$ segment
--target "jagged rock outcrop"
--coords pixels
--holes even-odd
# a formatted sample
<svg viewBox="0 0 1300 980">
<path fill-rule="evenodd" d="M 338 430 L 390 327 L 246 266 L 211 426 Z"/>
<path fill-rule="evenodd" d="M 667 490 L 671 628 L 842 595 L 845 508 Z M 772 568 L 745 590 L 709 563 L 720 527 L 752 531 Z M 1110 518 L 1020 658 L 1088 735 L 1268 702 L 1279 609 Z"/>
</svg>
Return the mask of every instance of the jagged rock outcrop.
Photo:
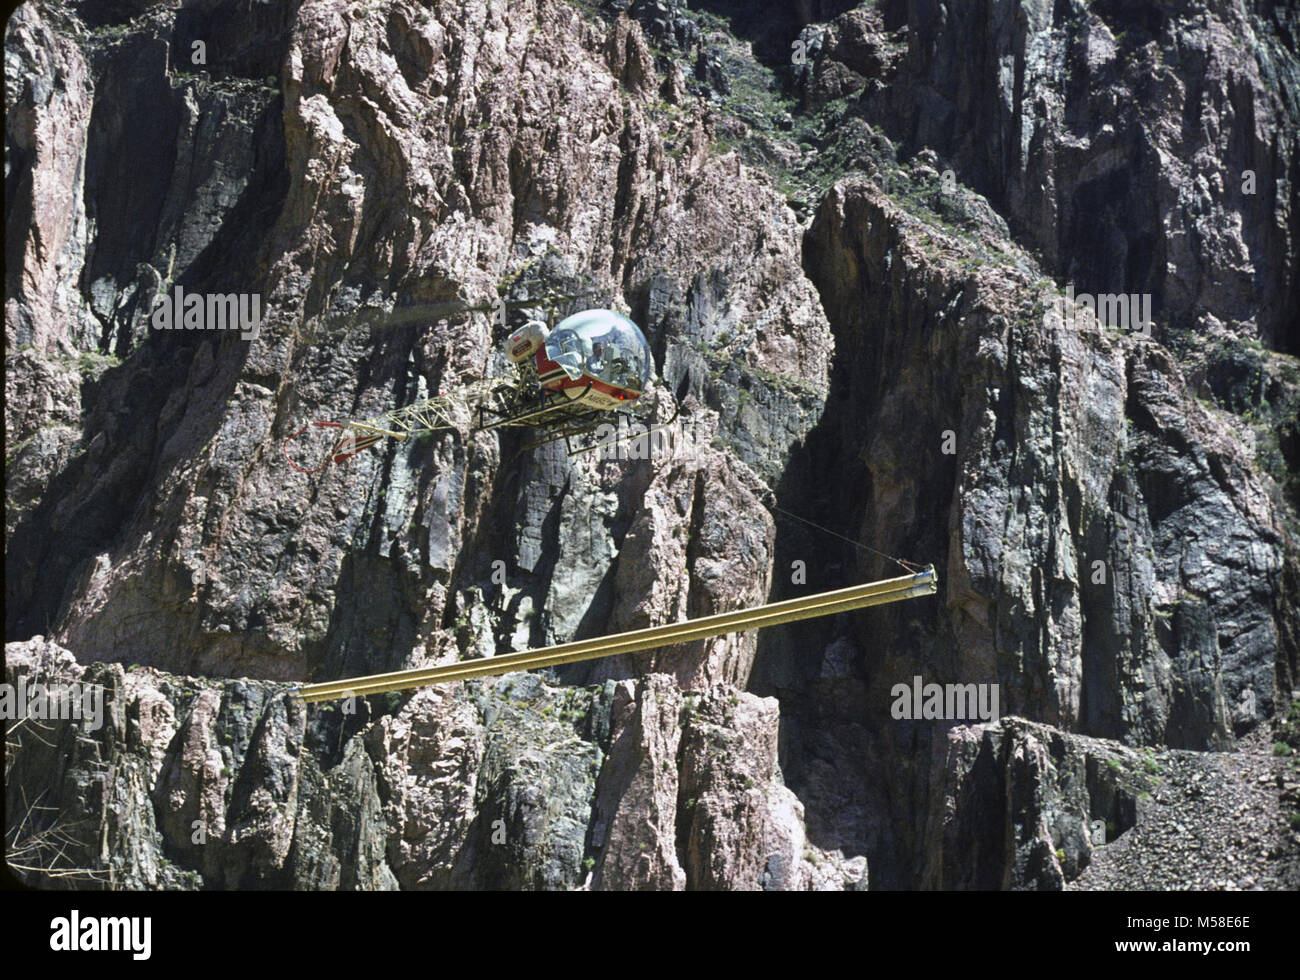
<svg viewBox="0 0 1300 980">
<path fill-rule="evenodd" d="M 921 881 L 924 887 L 976 889 L 1094 887 L 1182 889 L 1294 889 L 1300 880 L 1300 865 L 1288 840 L 1290 831 L 1277 788 L 1295 783 L 1285 760 L 1267 754 L 1267 742 L 1253 737 L 1237 753 L 1201 753 L 1173 750 L 1136 752 L 1113 742 L 1069 734 L 1017 718 L 1004 718 L 999 726 L 953 729 L 945 743 L 936 742 L 936 778 L 929 811 L 931 834 Z"/>
<path fill-rule="evenodd" d="M 685 702 L 673 676 L 658 673 L 593 689 L 551 687 L 532 674 L 387 698 L 384 709 L 356 699 L 309 710 L 278 685 L 169 676 L 152 668 L 80 664 L 53 642 L 39 638 L 6 646 L 6 683 L 26 689 L 62 683 L 100 689 L 102 716 L 75 720 L 30 717 L 11 728 L 6 788 L 12 862 L 36 882 L 43 871 L 80 887 L 389 889 L 454 888 L 834 888 L 865 883 L 865 865 L 804 844 L 801 807 L 775 771 L 778 705 L 722 684 Z"/>
<path fill-rule="evenodd" d="M 1045 271 L 1084 293 L 1151 292 L 1160 326 L 1260 339 L 1277 351 L 1300 354 L 1300 293 L 1295 262 L 1300 234 L 1300 152 L 1294 120 L 1300 100 L 1300 68 L 1295 57 L 1300 21 L 1292 8 L 1215 0 L 1137 6 L 1118 1 L 1037 5 L 983 0 L 957 5 L 894 2 L 852 10 L 828 25 L 808 74 L 807 91 L 814 103 L 853 95 L 907 156 L 926 147 L 1004 214 L 1018 238 L 1041 256 Z"/>
</svg>

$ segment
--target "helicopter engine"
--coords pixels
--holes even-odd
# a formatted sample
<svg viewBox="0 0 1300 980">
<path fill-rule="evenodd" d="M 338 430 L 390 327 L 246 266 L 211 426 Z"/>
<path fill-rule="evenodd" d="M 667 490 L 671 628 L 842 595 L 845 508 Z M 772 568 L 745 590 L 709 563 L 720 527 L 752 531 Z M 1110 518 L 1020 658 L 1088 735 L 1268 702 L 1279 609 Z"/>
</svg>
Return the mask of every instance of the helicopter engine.
<svg viewBox="0 0 1300 980">
<path fill-rule="evenodd" d="M 542 346 L 548 337 L 550 332 L 547 326 L 541 322 L 534 320 L 527 323 L 521 328 L 510 335 L 505 346 L 506 354 L 510 361 L 517 364 L 525 361 L 534 355 Z"/>
</svg>

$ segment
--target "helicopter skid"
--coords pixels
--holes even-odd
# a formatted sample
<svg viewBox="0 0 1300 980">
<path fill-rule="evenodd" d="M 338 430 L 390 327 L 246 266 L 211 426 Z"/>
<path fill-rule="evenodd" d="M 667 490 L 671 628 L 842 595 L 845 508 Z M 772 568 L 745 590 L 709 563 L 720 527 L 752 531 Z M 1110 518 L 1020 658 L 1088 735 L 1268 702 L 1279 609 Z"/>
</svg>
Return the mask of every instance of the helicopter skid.
<svg viewBox="0 0 1300 980">
<path fill-rule="evenodd" d="M 580 405 L 588 392 L 584 392 L 576 398 L 569 398 L 563 395 L 555 396 L 544 396 L 542 404 L 526 411 L 484 422 L 483 413 L 503 414 L 481 405 L 479 430 L 486 431 L 504 427 L 524 425 L 531 426 L 543 426 L 553 422 L 557 423 L 570 418 L 574 415 L 573 406 Z M 581 414 L 587 414 L 584 410 Z"/>
</svg>

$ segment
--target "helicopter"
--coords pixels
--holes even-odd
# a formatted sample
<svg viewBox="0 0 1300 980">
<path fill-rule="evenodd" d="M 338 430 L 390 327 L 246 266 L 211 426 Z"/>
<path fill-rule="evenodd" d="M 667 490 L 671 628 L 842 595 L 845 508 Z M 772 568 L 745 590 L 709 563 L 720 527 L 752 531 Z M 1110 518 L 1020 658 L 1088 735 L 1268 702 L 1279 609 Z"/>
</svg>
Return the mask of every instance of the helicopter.
<svg viewBox="0 0 1300 980">
<path fill-rule="evenodd" d="M 511 370 L 413 403 L 369 420 L 313 421 L 284 439 L 281 452 L 293 470 L 315 474 L 332 463 L 340 464 L 387 439 L 401 440 L 443 430 L 478 432 L 525 426 L 540 434 L 518 452 L 563 440 L 570 457 L 610 447 L 629 438 L 640 438 L 673 425 L 681 410 L 677 405 L 669 421 L 649 429 L 634 424 L 641 400 L 652 380 L 653 364 L 649 346 L 639 327 L 625 315 L 606 308 L 587 308 L 554 323 L 557 303 L 591 294 L 556 294 L 537 300 L 498 301 L 490 306 L 462 306 L 456 312 L 495 309 L 503 321 L 506 308 L 545 305 L 548 322 L 533 318 L 508 336 L 502 348 Z M 342 430 L 321 464 L 311 469 L 300 465 L 290 454 L 290 444 L 312 426 Z M 614 436 L 592 441 L 598 430 L 608 433 L 612 424 Z"/>
</svg>

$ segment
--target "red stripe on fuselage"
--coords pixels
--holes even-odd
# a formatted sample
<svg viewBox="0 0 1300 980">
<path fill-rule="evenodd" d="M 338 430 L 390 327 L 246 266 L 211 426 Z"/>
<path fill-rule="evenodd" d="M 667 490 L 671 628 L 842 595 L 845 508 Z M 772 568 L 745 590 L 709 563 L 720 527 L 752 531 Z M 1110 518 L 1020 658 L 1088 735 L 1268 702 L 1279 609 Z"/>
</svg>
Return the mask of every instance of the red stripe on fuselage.
<svg viewBox="0 0 1300 980">
<path fill-rule="evenodd" d="M 565 375 L 560 379 L 544 386 L 551 390 L 564 391 L 575 389 L 586 389 L 589 384 L 592 390 L 623 401 L 631 401 L 636 399 L 639 395 L 628 390 L 615 386 L 586 374 L 582 378 L 575 380 Z"/>
<path fill-rule="evenodd" d="M 540 381 L 545 382 L 552 380 L 556 376 L 567 376 L 561 366 L 546 356 L 544 345 L 534 353 L 535 370 Z"/>
<path fill-rule="evenodd" d="M 569 377 L 561 366 L 546 356 L 542 347 L 534 355 L 536 369 L 540 385 L 549 391 L 568 391 L 574 389 L 586 389 L 589 384 L 593 391 L 604 394 L 620 401 L 630 402 L 639 397 L 639 393 L 615 386 L 586 373 L 576 380 Z"/>
</svg>

